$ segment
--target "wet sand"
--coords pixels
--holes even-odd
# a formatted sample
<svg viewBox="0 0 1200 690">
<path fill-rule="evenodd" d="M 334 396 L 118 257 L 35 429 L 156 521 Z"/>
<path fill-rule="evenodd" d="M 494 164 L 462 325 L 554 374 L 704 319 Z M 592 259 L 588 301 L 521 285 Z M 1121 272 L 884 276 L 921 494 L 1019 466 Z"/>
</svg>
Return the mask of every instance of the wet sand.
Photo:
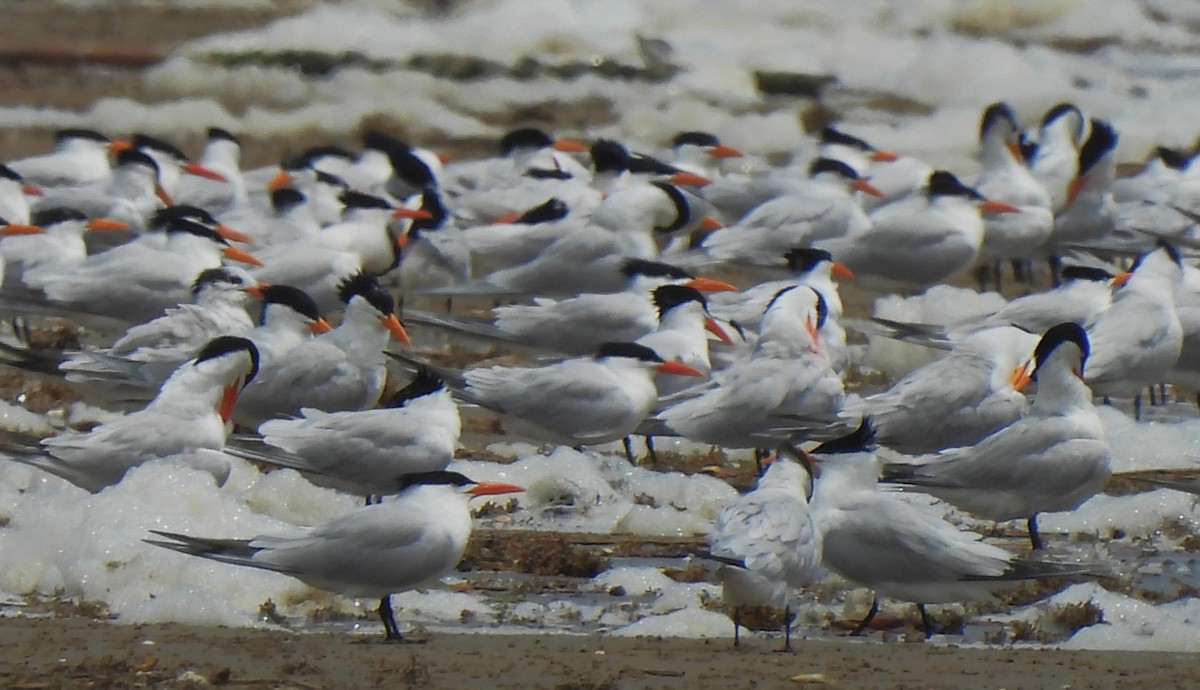
<svg viewBox="0 0 1200 690">
<path fill-rule="evenodd" d="M 798 687 L 887 688 L 1183 688 L 1200 676 L 1200 656 L 1164 653 L 1091 652 L 1015 649 L 971 649 L 901 642 L 883 644 L 859 640 L 795 641 L 792 653 L 780 653 L 778 639 L 749 639 L 735 649 L 730 641 L 547 635 L 430 634 L 424 643 L 389 644 L 366 634 L 284 632 L 175 625 L 124 625 L 76 619 L 5 619 L 0 624 L 0 686 L 16 689 L 169 687 L 199 687 L 208 684 L 232 687 L 352 690 L 383 687 L 616 689 L 637 688 L 777 688 Z"/>
</svg>

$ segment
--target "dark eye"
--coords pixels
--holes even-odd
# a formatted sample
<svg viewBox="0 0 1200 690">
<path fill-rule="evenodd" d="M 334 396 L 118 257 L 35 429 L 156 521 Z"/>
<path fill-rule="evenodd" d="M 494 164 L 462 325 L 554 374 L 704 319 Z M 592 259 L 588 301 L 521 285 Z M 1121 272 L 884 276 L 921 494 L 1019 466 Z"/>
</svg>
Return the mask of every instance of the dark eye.
<svg viewBox="0 0 1200 690">
<path fill-rule="evenodd" d="M 239 277 L 233 277 L 232 281 L 231 282 L 236 285 L 242 285 L 244 281 Z"/>
</svg>

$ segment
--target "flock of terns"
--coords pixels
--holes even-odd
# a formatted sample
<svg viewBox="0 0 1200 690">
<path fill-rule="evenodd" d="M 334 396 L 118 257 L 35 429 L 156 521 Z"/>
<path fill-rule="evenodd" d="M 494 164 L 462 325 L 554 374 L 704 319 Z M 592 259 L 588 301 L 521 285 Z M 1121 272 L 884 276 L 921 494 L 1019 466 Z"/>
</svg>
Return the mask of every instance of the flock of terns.
<svg viewBox="0 0 1200 690">
<path fill-rule="evenodd" d="M 1158 384 L 1200 385 L 1200 272 L 1180 257 L 1200 208 L 1200 164 L 1162 148 L 1137 176 L 1115 180 L 1115 129 L 1069 104 L 1056 106 L 1029 132 L 1001 102 L 981 117 L 979 169 L 967 179 L 830 128 L 787 166 L 737 165 L 741 153 L 704 132 L 681 132 L 665 156 L 642 155 L 611 139 L 586 144 L 528 128 L 506 134 L 496 157 L 452 162 L 379 132 L 368 132 L 358 153 L 323 145 L 262 169 L 241 170 L 238 139 L 215 128 L 196 162 L 169 143 L 142 134 L 120 141 L 89 130 L 61 130 L 50 152 L 0 165 L 1 308 L 12 315 L 71 318 L 99 342 L 78 351 L 0 343 L 7 365 L 64 380 L 87 399 L 129 412 L 83 433 L 69 430 L 45 439 L 3 431 L 2 452 L 93 492 L 102 492 L 138 464 L 170 458 L 210 474 L 221 485 L 238 459 L 296 469 L 315 484 L 364 497 L 366 505 L 292 537 L 212 538 L 158 531 L 146 542 L 194 556 L 275 571 L 347 596 L 378 598 L 387 639 L 401 639 L 389 595 L 435 581 L 458 564 L 471 530 L 467 499 L 523 490 L 447 470 L 461 435 L 460 404 L 492 411 L 514 437 L 577 447 L 625 440 L 634 435 L 675 436 L 728 449 L 755 449 L 762 470 L 757 486 L 717 514 L 704 558 L 714 562 L 727 604 L 789 607 L 794 592 L 830 571 L 885 596 L 917 603 L 931 635 L 923 604 L 976 599 L 1017 579 L 1103 576 L 1104 565 L 1048 558 L 1035 520 L 1040 513 L 1073 510 L 1105 487 L 1112 454 L 1092 398 L 1131 398 Z M 914 293 L 974 269 L 982 285 L 999 282 L 1006 261 L 1017 280 L 1030 281 L 1032 262 L 1050 259 L 1055 286 L 1013 300 L 994 313 L 940 325 L 845 318 L 835 279 L 853 278 L 873 289 Z M 861 353 L 847 342 L 846 328 L 946 351 L 873 396 L 847 396 L 844 378 Z M 430 344 L 444 332 L 522 354 L 524 366 L 439 367 L 409 339 L 415 325 Z M 1026 520 L 1033 552 L 1005 551 L 900 494 L 921 491 L 984 520 Z M 495 301 L 490 313 L 457 313 L 448 305 L 463 298 Z M 418 295 L 447 301 L 446 311 L 410 308 Z M 385 399 L 389 365 L 403 384 Z M 1109 261 L 1138 256 L 1125 272 Z"/>
</svg>

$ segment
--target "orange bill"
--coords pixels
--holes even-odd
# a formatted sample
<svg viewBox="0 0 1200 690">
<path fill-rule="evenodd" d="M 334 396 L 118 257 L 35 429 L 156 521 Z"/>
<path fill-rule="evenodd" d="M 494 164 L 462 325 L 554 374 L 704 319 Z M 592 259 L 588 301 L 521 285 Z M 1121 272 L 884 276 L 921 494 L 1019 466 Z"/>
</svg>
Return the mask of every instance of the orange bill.
<svg viewBox="0 0 1200 690">
<path fill-rule="evenodd" d="M 399 319 L 395 314 L 391 314 L 386 317 L 380 319 L 381 322 L 393 336 L 399 340 L 407 346 L 411 347 L 412 343 L 407 333 Z"/>
<path fill-rule="evenodd" d="M 218 224 L 215 229 L 219 236 L 228 241 L 251 245 L 255 244 L 254 240 L 248 235 L 223 224 Z"/>
<path fill-rule="evenodd" d="M 113 153 L 119 153 L 122 151 L 127 150 L 132 148 L 132 143 L 130 140 L 118 139 L 110 142 L 108 146 L 109 151 Z"/>
<path fill-rule="evenodd" d="M 734 343 L 732 339 L 727 332 L 712 316 L 705 318 L 705 329 L 727 345 L 733 345 Z"/>
<path fill-rule="evenodd" d="M 712 180 L 706 177 L 692 173 L 680 171 L 676 173 L 666 180 L 672 184 L 684 186 L 701 187 L 711 184 Z"/>
<path fill-rule="evenodd" d="M 877 162 L 894 162 L 900 158 L 899 154 L 890 151 L 882 150 L 876 150 L 871 153 L 870 160 Z"/>
<path fill-rule="evenodd" d="M 119 220 L 103 217 L 91 219 L 87 224 L 88 231 L 127 231 L 131 229 L 130 224 Z"/>
<path fill-rule="evenodd" d="M 1017 366 L 1012 372 L 1009 380 L 1014 390 L 1022 393 L 1032 380 L 1032 371 L 1034 367 L 1034 360 L 1029 360 Z"/>
<path fill-rule="evenodd" d="M 329 332 L 334 329 L 323 317 L 319 317 L 316 321 L 311 321 L 308 325 L 312 333 L 317 335 Z"/>
<path fill-rule="evenodd" d="M 167 206 L 173 206 L 174 204 L 173 200 L 166 190 L 161 185 L 157 184 L 155 186 L 155 194 L 162 203 Z"/>
<path fill-rule="evenodd" d="M 1124 271 L 1114 276 L 1110 283 L 1114 287 L 1120 287 L 1125 285 L 1134 274 L 1130 271 Z"/>
<path fill-rule="evenodd" d="M 268 283 L 259 283 L 259 284 L 242 288 L 241 291 L 257 299 L 264 299 L 264 290 L 271 285 Z"/>
<path fill-rule="evenodd" d="M 478 482 L 465 492 L 476 497 L 480 496 L 505 494 L 526 491 L 523 487 L 512 484 L 497 482 Z"/>
<path fill-rule="evenodd" d="M 981 212 L 997 214 L 1002 213 L 1020 213 L 1021 211 L 1018 207 L 1004 202 L 992 200 L 985 200 L 980 206 Z"/>
<path fill-rule="evenodd" d="M 521 217 L 520 213 L 513 212 L 500 216 L 489 221 L 488 224 L 510 224 L 515 222 Z"/>
<path fill-rule="evenodd" d="M 255 266 L 262 266 L 262 262 L 251 254 L 239 248 L 233 247 L 225 247 L 222 251 L 223 256 L 228 259 L 244 263 Z"/>
<path fill-rule="evenodd" d="M 411 241 L 411 239 L 408 233 L 399 233 L 395 239 L 395 243 L 399 248 L 403 250 L 407 248 Z"/>
<path fill-rule="evenodd" d="M 555 140 L 553 147 L 557 150 L 565 152 L 580 153 L 587 152 L 590 148 L 584 143 L 576 139 L 562 138 Z"/>
<path fill-rule="evenodd" d="M 28 196 L 43 196 L 44 194 L 43 190 L 37 186 L 26 182 L 22 187 L 23 193 Z"/>
<path fill-rule="evenodd" d="M 884 198 L 885 196 L 882 191 L 881 191 L 865 179 L 856 179 L 851 184 L 852 188 L 878 198 Z"/>
<path fill-rule="evenodd" d="M 819 346 L 820 341 L 819 334 L 819 329 L 811 315 L 805 317 L 805 322 L 804 326 L 813 342 L 814 346 Z"/>
<path fill-rule="evenodd" d="M 1072 180 L 1068 187 L 1065 207 L 1069 207 L 1074 201 L 1087 181 L 1087 176 L 1081 176 Z"/>
<path fill-rule="evenodd" d="M 834 277 L 841 279 L 854 279 L 854 273 L 849 267 L 842 263 L 836 261 L 832 263 L 831 274 Z"/>
<path fill-rule="evenodd" d="M 0 228 L 0 235 L 6 236 L 25 235 L 44 234 L 45 230 L 39 226 L 27 224 L 11 223 Z"/>
<path fill-rule="evenodd" d="M 739 289 L 727 282 L 705 277 L 696 277 L 682 284 L 685 286 L 703 292 L 717 292 L 736 291 Z"/>
<path fill-rule="evenodd" d="M 295 178 L 285 170 L 281 168 L 277 174 L 267 183 L 267 191 L 272 192 L 291 185 L 295 182 Z"/>
<path fill-rule="evenodd" d="M 699 226 L 701 229 L 710 230 L 716 230 L 726 227 L 721 221 L 711 216 L 706 215 L 701 220 Z"/>
<path fill-rule="evenodd" d="M 225 387 L 223 393 L 218 410 L 219 415 L 224 423 L 229 423 L 241 389 L 241 383 L 238 381 Z"/>
<path fill-rule="evenodd" d="M 660 373 L 706 378 L 708 374 L 693 366 L 676 361 L 668 361 L 659 365 L 656 370 Z"/>
<path fill-rule="evenodd" d="M 196 176 L 220 182 L 228 182 L 228 179 L 223 175 L 194 161 L 189 161 L 181 167 L 182 172 Z"/>
<path fill-rule="evenodd" d="M 1014 159 L 1018 163 L 1025 164 L 1025 156 L 1019 144 L 1015 142 L 1008 142 L 1006 145 Z"/>
<path fill-rule="evenodd" d="M 708 150 L 709 155 L 715 158 L 731 158 L 742 157 L 744 154 L 739 150 L 728 145 L 720 144 Z"/>
<path fill-rule="evenodd" d="M 393 211 L 392 216 L 394 218 L 419 219 L 426 220 L 434 218 L 431 213 L 424 209 L 413 209 L 402 207 L 398 207 Z"/>
</svg>

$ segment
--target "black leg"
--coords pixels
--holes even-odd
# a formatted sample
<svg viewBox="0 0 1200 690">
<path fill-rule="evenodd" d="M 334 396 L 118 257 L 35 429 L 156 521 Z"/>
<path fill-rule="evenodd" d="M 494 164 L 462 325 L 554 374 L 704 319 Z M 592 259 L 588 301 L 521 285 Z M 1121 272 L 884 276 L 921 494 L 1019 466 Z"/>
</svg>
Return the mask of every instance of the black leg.
<svg viewBox="0 0 1200 690">
<path fill-rule="evenodd" d="M 861 636 L 878 612 L 878 599 L 876 595 L 867 614 L 863 619 L 850 634 L 852 636 Z"/>
<path fill-rule="evenodd" d="M 998 260 L 994 263 L 993 272 L 994 277 L 993 282 L 996 292 L 1001 292 L 1002 286 L 1002 262 Z"/>
<path fill-rule="evenodd" d="M 379 616 L 385 628 L 385 639 L 389 641 L 401 641 L 402 637 L 399 631 L 392 609 L 389 594 L 381 598 L 378 610 Z"/>
<path fill-rule="evenodd" d="M 627 436 L 623 438 L 623 445 L 626 456 L 630 465 L 636 465 L 637 463 L 633 453 L 631 437 Z"/>
<path fill-rule="evenodd" d="M 1035 514 L 1028 518 L 1027 523 L 1032 550 L 1043 550 L 1044 545 L 1037 528 L 1037 515 Z"/>
<path fill-rule="evenodd" d="M 1057 256 L 1050 256 L 1048 262 L 1051 274 L 1051 281 L 1052 287 L 1058 287 L 1060 284 L 1060 280 L 1061 258 Z"/>
<path fill-rule="evenodd" d="M 975 276 L 977 283 L 980 292 L 986 292 L 990 277 L 989 274 L 990 270 L 988 264 L 985 262 L 978 265 L 975 270 Z"/>
<path fill-rule="evenodd" d="M 1158 396 L 1158 392 L 1155 386 L 1152 385 L 1148 387 L 1148 397 L 1149 405 L 1156 406 L 1160 404 Z"/>
<path fill-rule="evenodd" d="M 783 624 L 785 636 L 785 644 L 782 651 L 787 652 L 791 651 L 790 635 L 791 625 L 793 618 L 789 605 L 785 609 L 784 621 Z"/>
<path fill-rule="evenodd" d="M 448 314 L 452 313 L 453 305 L 452 297 L 447 297 L 446 302 L 446 313 Z"/>
<path fill-rule="evenodd" d="M 922 603 L 917 603 L 916 605 L 921 617 L 923 629 L 925 635 L 925 639 L 929 639 L 933 635 L 935 631 L 933 626 Z"/>
<path fill-rule="evenodd" d="M 1019 259 L 1015 259 L 1011 261 L 1011 266 L 1014 282 L 1023 284 L 1027 284 L 1030 280 L 1030 275 L 1031 271 L 1027 272 L 1025 260 Z"/>
<path fill-rule="evenodd" d="M 658 459 L 654 445 L 652 436 L 646 436 L 645 441 L 648 454 L 652 467 L 657 468 L 659 464 Z"/>
<path fill-rule="evenodd" d="M 1135 421 L 1140 421 L 1141 417 L 1142 409 L 1142 397 L 1140 393 L 1134 398 L 1134 407 Z"/>
<path fill-rule="evenodd" d="M 740 607 L 735 605 L 733 619 L 735 631 L 735 635 L 734 646 L 737 647 L 740 645 Z"/>
<path fill-rule="evenodd" d="M 756 465 L 756 475 L 761 477 L 763 470 L 762 460 L 768 455 L 763 449 L 756 448 L 754 452 L 754 457 Z"/>
</svg>

